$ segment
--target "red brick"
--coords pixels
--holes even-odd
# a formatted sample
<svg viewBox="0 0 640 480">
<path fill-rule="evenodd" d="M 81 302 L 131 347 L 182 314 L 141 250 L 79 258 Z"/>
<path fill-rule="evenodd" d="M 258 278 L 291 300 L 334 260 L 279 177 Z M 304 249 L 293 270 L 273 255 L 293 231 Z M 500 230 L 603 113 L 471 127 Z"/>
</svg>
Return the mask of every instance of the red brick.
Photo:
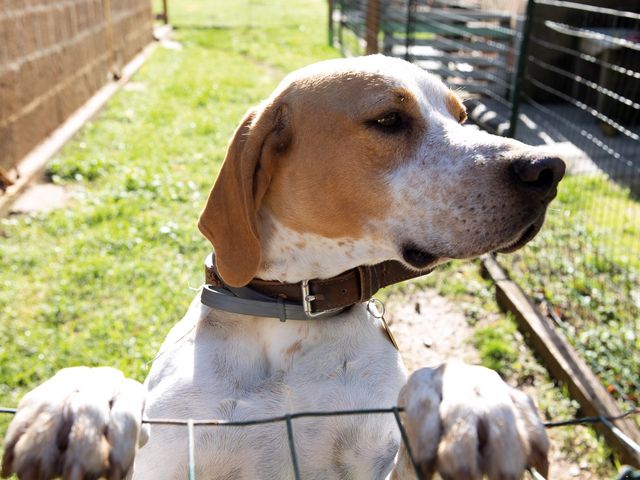
<svg viewBox="0 0 640 480">
<path fill-rule="evenodd" d="M 14 166 L 17 162 L 15 157 L 13 132 L 14 128 L 13 124 L 0 127 L 0 167 L 6 170 L 8 170 Z"/>
<path fill-rule="evenodd" d="M 16 66 L 11 68 L 7 68 L 0 76 L 0 125 L 4 124 L 8 119 L 12 115 L 18 110 L 18 99 L 17 90 L 18 86 L 17 79 L 17 70 Z"/>
<path fill-rule="evenodd" d="M 9 41 L 10 41 L 7 28 L 4 23 L 7 22 L 7 18 L 0 21 L 0 66 L 10 63 L 9 62 L 10 55 L 9 50 Z"/>
<path fill-rule="evenodd" d="M 25 56 L 35 52 L 38 48 L 38 42 L 35 24 L 36 15 L 33 13 L 27 13 L 21 17 L 19 21 L 22 43 L 22 51 Z"/>
<path fill-rule="evenodd" d="M 26 106 L 35 97 L 33 93 L 34 91 L 34 83 L 33 85 L 34 71 L 33 64 L 29 62 L 21 63 L 17 72 L 17 84 L 20 86 L 17 92 L 18 96 L 18 105 L 21 107 Z"/>
<path fill-rule="evenodd" d="M 55 54 L 48 54 L 50 55 L 40 57 L 29 63 L 33 67 L 32 89 L 31 98 L 43 96 L 52 89 L 56 85 L 55 68 Z"/>
<path fill-rule="evenodd" d="M 14 125 L 13 138 L 15 143 L 14 152 L 17 158 L 21 158 L 27 153 L 41 140 L 53 130 L 58 124 L 58 120 L 55 97 L 44 97 L 36 105 L 33 109 L 25 113 L 22 117 L 18 118 Z"/>
<path fill-rule="evenodd" d="M 4 8 L 13 7 L 11 20 L 0 17 L 0 125 L 11 117 L 14 123 L 1 126 L 0 132 L 0 160 L 2 164 L 15 162 L 106 83 L 109 70 L 114 59 L 121 66 L 151 39 L 151 10 L 149 0 L 112 0 L 113 34 L 114 52 L 109 51 L 104 13 L 103 0 L 78 0 L 71 2 L 56 0 L 1 0 Z M 19 62 L 11 71 L 6 66 L 10 60 Z M 24 10 L 35 6 L 39 8 L 35 11 Z M 38 56 L 46 48 L 47 54 Z"/>
</svg>

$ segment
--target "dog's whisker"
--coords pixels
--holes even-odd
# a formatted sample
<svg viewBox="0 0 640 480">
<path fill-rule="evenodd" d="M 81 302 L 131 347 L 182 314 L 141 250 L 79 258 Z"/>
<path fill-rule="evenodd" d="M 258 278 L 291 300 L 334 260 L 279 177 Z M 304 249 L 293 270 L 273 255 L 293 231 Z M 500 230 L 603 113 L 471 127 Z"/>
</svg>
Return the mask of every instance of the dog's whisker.
<svg viewBox="0 0 640 480">
<path fill-rule="evenodd" d="M 190 282 L 189 283 L 187 286 L 188 289 L 192 291 L 197 292 L 201 291 L 204 286 L 204 283 L 200 283 L 199 286 L 196 287 L 192 286 Z"/>
</svg>

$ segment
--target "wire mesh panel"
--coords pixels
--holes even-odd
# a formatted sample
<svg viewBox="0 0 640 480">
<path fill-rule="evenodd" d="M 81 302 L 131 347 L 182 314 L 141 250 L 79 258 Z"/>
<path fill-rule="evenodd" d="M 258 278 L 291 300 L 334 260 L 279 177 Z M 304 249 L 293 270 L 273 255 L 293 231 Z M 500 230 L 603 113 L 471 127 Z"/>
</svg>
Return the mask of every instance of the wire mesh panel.
<svg viewBox="0 0 640 480">
<path fill-rule="evenodd" d="M 640 383 L 640 158 L 640 2 L 593 0 L 580 3 L 557 0 L 533 0 L 514 2 L 503 0 L 342 0 L 339 20 L 360 50 L 348 48 L 343 34 L 336 39 L 348 54 L 378 51 L 407 59 L 440 76 L 448 85 L 467 91 L 469 116 L 476 124 L 495 133 L 513 136 L 531 145 L 550 144 L 550 152 L 567 160 L 569 173 L 560 186 L 559 196 L 549 210 L 547 224 L 536 240 L 516 254 L 499 257 L 502 264 L 564 332 L 613 394 L 627 403 L 637 404 L 637 387 Z"/>
<path fill-rule="evenodd" d="M 381 52 L 390 54 L 395 43 L 404 43 L 410 32 L 408 32 L 409 24 L 407 20 L 411 6 L 411 0 L 383 0 L 372 2 L 365 0 L 339 0 L 335 5 L 338 9 L 336 17 L 338 24 L 338 43 L 343 53 L 347 55 L 356 55 Z"/>
<path fill-rule="evenodd" d="M 521 36 L 517 31 L 521 18 L 501 11 L 483 8 L 480 0 L 343 0 L 335 5 L 340 9 L 335 17 L 339 23 L 337 42 L 345 54 L 350 55 L 379 52 L 411 61 L 439 77 L 454 89 L 464 91 L 469 112 L 474 121 L 491 130 L 505 132 L 508 128 L 508 113 L 511 109 L 512 81 L 516 48 Z"/>
<path fill-rule="evenodd" d="M 187 480 L 196 480 L 196 442 L 195 427 L 214 427 L 218 428 L 235 427 L 243 428 L 284 422 L 287 430 L 287 441 L 291 458 L 291 466 L 294 478 L 298 480 L 302 479 L 297 451 L 295 445 L 293 419 L 371 415 L 392 414 L 401 435 L 402 442 L 410 461 L 416 479 L 421 480 L 426 477 L 419 463 L 415 457 L 405 428 L 400 414 L 405 409 L 401 407 L 394 406 L 390 408 L 328 411 L 301 412 L 273 417 L 241 421 L 228 421 L 216 419 L 202 420 L 169 418 L 155 419 L 143 419 L 142 424 L 159 425 L 187 428 Z M 635 408 L 614 417 L 585 417 L 560 420 L 544 423 L 545 428 L 571 427 L 601 423 L 608 424 L 615 428 L 611 422 L 638 415 L 640 410 Z M 640 473 L 629 468 L 623 468 L 617 480 L 635 480 Z M 535 480 L 546 480 L 535 468 L 528 466 L 527 471 L 530 477 Z M 0 414 L 16 414 L 18 409 L 0 407 Z M 636 451 L 640 453 L 640 446 L 631 440 L 632 446 Z"/>
<path fill-rule="evenodd" d="M 637 403 L 637 388 L 640 380 L 640 177 L 640 4 L 624 3 L 624 8 L 636 8 L 628 11 L 554 0 L 530 1 L 532 13 L 525 64 L 520 89 L 519 121 L 515 136 L 529 144 L 556 143 L 551 152 L 559 152 L 568 162 L 569 175 L 561 184 L 558 200 L 552 205 L 545 229 L 531 245 L 515 255 L 501 256 L 500 260 L 562 329 L 612 393 L 631 403 Z"/>
<path fill-rule="evenodd" d="M 477 94 L 491 98 L 502 99 L 507 97 L 509 90 L 509 67 L 511 63 L 515 30 L 510 28 L 510 14 L 481 10 L 478 2 L 446 1 L 441 0 L 430 5 L 415 2 L 411 17 L 413 38 L 410 39 L 408 50 L 405 50 L 405 57 L 437 75 L 454 88 L 461 88 L 468 94 Z"/>
</svg>

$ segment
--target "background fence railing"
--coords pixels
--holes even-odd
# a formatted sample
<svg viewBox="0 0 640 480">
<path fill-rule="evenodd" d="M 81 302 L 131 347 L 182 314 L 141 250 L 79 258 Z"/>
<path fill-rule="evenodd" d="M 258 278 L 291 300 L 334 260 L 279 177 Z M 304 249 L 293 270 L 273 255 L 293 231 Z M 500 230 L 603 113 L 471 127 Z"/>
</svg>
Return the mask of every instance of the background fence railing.
<svg viewBox="0 0 640 480">
<path fill-rule="evenodd" d="M 350 55 L 377 52 L 400 57 L 413 62 L 442 78 L 453 88 L 462 90 L 469 96 L 468 103 L 475 122 L 493 130 L 507 131 L 508 124 L 495 124 L 495 114 L 478 103 L 477 99 L 490 99 L 507 112 L 511 109 L 511 80 L 514 74 L 516 48 L 522 36 L 519 29 L 522 16 L 514 16 L 507 12 L 485 10 L 477 0 L 464 2 L 452 0 L 429 2 L 417 0 L 340 0 L 336 5 L 334 32 L 338 32 L 336 40 L 344 54 Z"/>
<path fill-rule="evenodd" d="M 609 8 L 617 3 L 591 0 L 587 4 L 556 0 L 524 0 L 512 12 L 505 12 L 517 2 L 491 0 L 493 10 L 486 8 L 490 0 L 341 0 L 335 4 L 333 38 L 347 55 L 378 51 L 410 60 L 437 75 L 454 88 L 465 90 L 470 119 L 482 128 L 536 145 L 547 144 L 567 160 L 569 173 L 549 211 L 546 228 L 530 245 L 513 255 L 498 256 L 500 262 L 562 330 L 607 387 L 625 405 L 637 404 L 640 374 L 640 2 L 617 2 L 621 8 Z"/>
</svg>

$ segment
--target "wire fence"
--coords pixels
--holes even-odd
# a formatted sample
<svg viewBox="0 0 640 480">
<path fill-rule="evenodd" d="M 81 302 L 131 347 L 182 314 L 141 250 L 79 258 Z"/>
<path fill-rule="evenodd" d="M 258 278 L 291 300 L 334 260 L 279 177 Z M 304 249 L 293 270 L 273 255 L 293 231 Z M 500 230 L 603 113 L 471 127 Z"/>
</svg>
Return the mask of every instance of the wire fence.
<svg viewBox="0 0 640 480">
<path fill-rule="evenodd" d="M 187 428 L 187 436 L 188 480 L 196 480 L 196 450 L 195 427 L 245 427 L 284 422 L 286 426 L 288 446 L 290 453 L 293 474 L 296 480 L 302 480 L 302 476 L 294 439 L 293 419 L 308 418 L 388 414 L 394 417 L 400 433 L 402 441 L 410 460 L 417 479 L 423 479 L 424 475 L 410 445 L 407 433 L 401 419 L 400 413 L 404 412 L 404 408 L 395 406 L 390 408 L 327 411 L 301 412 L 253 420 L 237 421 L 231 421 L 216 419 L 203 420 L 162 418 L 156 419 L 143 419 L 142 424 L 155 425 L 180 426 Z M 552 428 L 583 425 L 591 425 L 599 423 L 612 426 L 615 421 L 640 414 L 640 409 L 634 408 L 616 416 L 596 416 L 575 418 L 548 422 L 544 424 L 547 429 Z M 626 469 L 620 472 L 619 480 L 635 480 L 640 477 L 640 472 Z M 627 437 L 618 430 L 616 434 L 622 436 L 623 440 L 629 442 L 633 449 L 640 455 L 640 445 Z M 528 467 L 527 471 L 533 480 L 545 480 L 544 476 L 534 468 Z M 15 414 L 17 409 L 0 407 L 0 414 Z"/>
<path fill-rule="evenodd" d="M 527 248 L 498 259 L 567 336 L 602 381 L 625 406 L 638 404 L 637 389 L 640 379 L 640 2 L 624 2 L 624 10 L 559 0 L 535 0 L 512 2 L 498 0 L 342 0 L 335 3 L 333 39 L 347 55 L 378 51 L 410 60 L 440 77 L 451 86 L 466 91 L 469 116 L 479 127 L 535 145 L 547 145 L 567 160 L 570 175 L 561 184 L 559 196 L 549 210 L 546 228 Z"/>
<path fill-rule="evenodd" d="M 508 129 L 508 124 L 494 126 L 492 114 L 486 115 L 484 109 L 475 100 L 480 98 L 491 99 L 506 109 L 510 109 L 511 79 L 514 74 L 515 45 L 523 36 L 512 24 L 513 20 L 511 13 L 499 11 L 488 11 L 480 8 L 479 2 L 463 2 L 451 0 L 432 2 L 413 0 L 339 0 L 334 13 L 336 41 L 345 55 L 379 52 L 411 61 L 442 78 L 453 88 L 463 90 L 474 99 L 471 103 L 474 107 L 470 111 L 475 121 L 490 129 Z"/>
<path fill-rule="evenodd" d="M 571 175 L 548 219 L 548 226 L 530 247 L 512 256 L 503 256 L 499 259 L 524 286 L 569 338 L 612 393 L 627 404 L 638 404 L 637 387 L 640 382 L 640 173 L 640 16 L 640 5 L 626 5 L 637 12 L 617 10 L 554 0 L 530 1 L 530 34 L 523 55 L 526 59 L 521 75 L 519 112 L 521 118 L 515 131 L 517 138 L 529 141 L 543 132 L 554 141 L 570 145 L 567 153 Z"/>
</svg>

